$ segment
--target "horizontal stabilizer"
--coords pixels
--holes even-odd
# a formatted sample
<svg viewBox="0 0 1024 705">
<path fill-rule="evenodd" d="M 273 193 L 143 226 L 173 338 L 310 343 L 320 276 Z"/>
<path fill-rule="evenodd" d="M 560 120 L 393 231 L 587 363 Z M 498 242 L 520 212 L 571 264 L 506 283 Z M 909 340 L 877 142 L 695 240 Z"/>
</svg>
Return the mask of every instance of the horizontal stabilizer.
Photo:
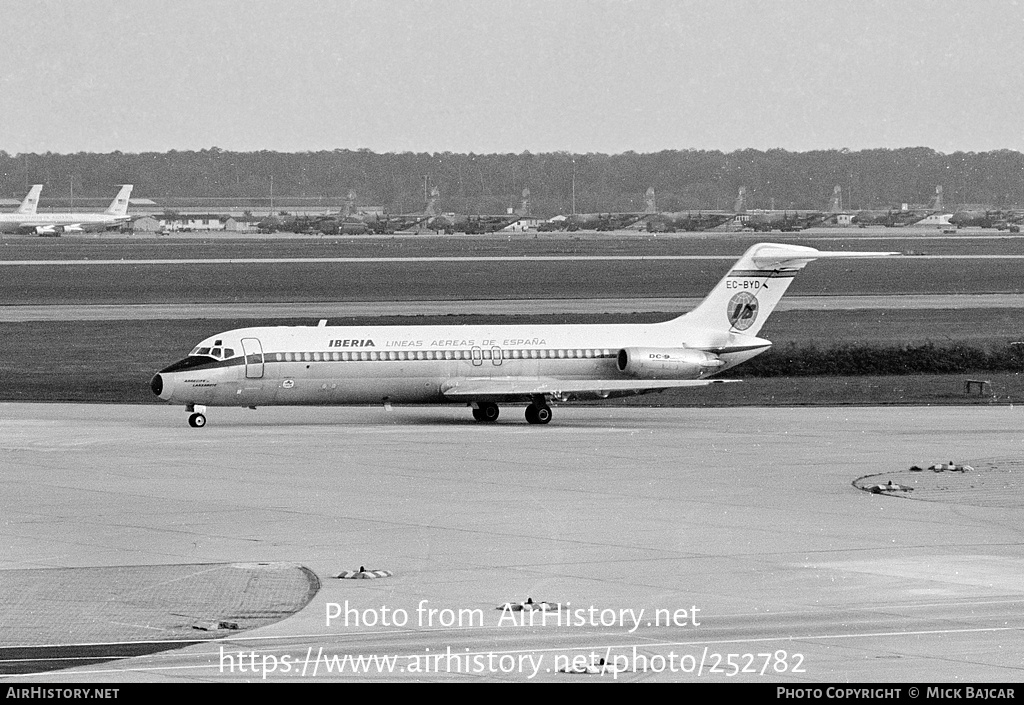
<svg viewBox="0 0 1024 705">
<path fill-rule="evenodd" d="M 900 256 L 899 252 L 828 251 L 820 251 L 813 248 L 792 245 L 776 244 L 763 244 L 749 254 L 751 260 L 758 269 L 769 270 L 791 267 L 801 267 L 816 259 L 849 258 L 874 258 Z"/>
</svg>

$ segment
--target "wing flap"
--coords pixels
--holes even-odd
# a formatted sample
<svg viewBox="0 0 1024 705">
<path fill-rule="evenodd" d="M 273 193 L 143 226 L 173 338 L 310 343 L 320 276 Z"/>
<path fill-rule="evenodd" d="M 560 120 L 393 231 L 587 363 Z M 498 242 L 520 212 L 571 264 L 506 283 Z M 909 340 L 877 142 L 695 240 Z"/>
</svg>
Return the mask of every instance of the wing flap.
<svg viewBox="0 0 1024 705">
<path fill-rule="evenodd" d="M 529 401 L 538 396 L 563 401 L 588 398 L 595 399 L 642 394 L 661 391 L 672 388 L 699 387 L 739 381 L 718 379 L 696 380 L 646 380 L 642 379 L 584 380 L 548 378 L 465 378 L 451 381 L 442 388 L 442 395 L 453 401 Z"/>
</svg>

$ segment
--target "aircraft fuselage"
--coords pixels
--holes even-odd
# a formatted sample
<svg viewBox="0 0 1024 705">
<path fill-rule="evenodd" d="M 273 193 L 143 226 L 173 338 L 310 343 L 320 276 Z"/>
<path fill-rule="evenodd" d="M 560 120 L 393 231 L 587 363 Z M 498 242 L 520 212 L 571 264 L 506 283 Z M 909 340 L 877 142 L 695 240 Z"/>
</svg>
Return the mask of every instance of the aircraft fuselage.
<svg viewBox="0 0 1024 705">
<path fill-rule="evenodd" d="M 107 216 L 95 213 L 66 213 L 23 216 L 12 214 L 0 214 L 0 232 L 10 233 L 39 232 L 89 231 L 104 230 L 117 227 L 126 223 L 131 219 L 127 216 L 121 217 Z"/>
<path fill-rule="evenodd" d="M 153 381 L 153 391 L 163 400 L 191 405 L 233 406 L 400 403 L 453 403 L 445 393 L 450 382 L 457 380 L 543 380 L 628 380 L 638 373 L 619 370 L 621 350 L 651 350 L 652 359 L 643 375 L 656 377 L 662 349 L 688 350 L 693 360 L 715 358 L 713 364 L 676 367 L 662 375 L 674 379 L 701 379 L 733 366 L 770 347 L 770 342 L 755 337 L 718 331 L 698 331 L 681 336 L 677 327 L 670 331 L 664 324 L 636 325 L 560 326 L 264 327 L 222 332 L 200 343 L 188 357 L 160 371 Z M 528 400 L 530 395 L 512 393 L 480 395 L 490 400 Z M 615 395 L 612 389 L 593 398 Z"/>
</svg>

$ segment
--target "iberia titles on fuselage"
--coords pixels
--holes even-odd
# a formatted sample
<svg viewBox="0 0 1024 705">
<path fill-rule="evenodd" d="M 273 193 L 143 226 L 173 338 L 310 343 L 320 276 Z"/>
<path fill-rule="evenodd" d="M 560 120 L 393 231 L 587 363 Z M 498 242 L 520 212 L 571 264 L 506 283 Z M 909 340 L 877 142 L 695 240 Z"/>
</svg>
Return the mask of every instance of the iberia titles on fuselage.
<svg viewBox="0 0 1024 705">
<path fill-rule="evenodd" d="M 772 343 L 755 336 L 797 272 L 814 259 L 825 257 L 873 257 L 897 254 L 872 252 L 823 252 L 803 246 L 762 244 L 751 247 L 696 309 L 664 323 L 599 325 L 349 326 L 279 326 L 246 328 L 219 333 L 199 343 L 185 358 L 161 370 L 151 381 L 152 391 L 163 400 L 187 406 L 191 426 L 204 426 L 206 406 L 406 404 L 468 404 L 479 421 L 495 421 L 499 403 L 527 403 L 526 418 L 530 423 L 548 423 L 551 418 L 550 402 L 613 397 L 722 382 L 712 377 L 768 349 Z"/>
</svg>

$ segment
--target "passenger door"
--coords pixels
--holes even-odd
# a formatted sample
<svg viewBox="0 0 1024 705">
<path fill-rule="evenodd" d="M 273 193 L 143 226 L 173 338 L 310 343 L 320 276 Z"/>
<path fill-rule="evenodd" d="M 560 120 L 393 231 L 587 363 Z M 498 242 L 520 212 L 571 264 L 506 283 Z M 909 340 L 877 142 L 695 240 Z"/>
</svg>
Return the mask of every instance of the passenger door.
<svg viewBox="0 0 1024 705">
<path fill-rule="evenodd" d="M 261 379 L 264 375 L 264 356 L 261 344 L 259 340 L 255 338 L 245 338 L 241 340 L 245 359 L 246 379 Z"/>
</svg>

